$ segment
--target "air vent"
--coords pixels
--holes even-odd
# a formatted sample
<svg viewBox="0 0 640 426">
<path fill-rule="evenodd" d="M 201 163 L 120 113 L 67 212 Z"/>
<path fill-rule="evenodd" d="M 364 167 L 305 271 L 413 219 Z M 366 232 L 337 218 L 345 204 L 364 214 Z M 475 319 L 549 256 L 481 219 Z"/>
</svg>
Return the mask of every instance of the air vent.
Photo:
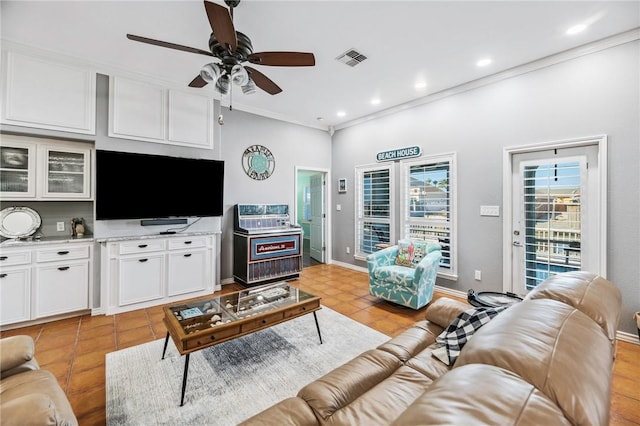
<svg viewBox="0 0 640 426">
<path fill-rule="evenodd" d="M 361 53 L 356 50 L 352 48 L 343 53 L 335 59 L 351 67 L 354 67 L 362 62 L 368 58 Z"/>
</svg>

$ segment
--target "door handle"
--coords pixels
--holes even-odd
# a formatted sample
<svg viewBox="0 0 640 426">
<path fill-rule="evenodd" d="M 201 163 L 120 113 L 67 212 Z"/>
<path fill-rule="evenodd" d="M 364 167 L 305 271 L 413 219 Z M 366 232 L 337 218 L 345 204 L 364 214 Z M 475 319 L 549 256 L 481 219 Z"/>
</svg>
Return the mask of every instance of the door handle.
<svg viewBox="0 0 640 426">
<path fill-rule="evenodd" d="M 521 247 L 523 246 L 521 242 L 517 241 L 514 241 L 513 240 L 512 245 L 517 247 Z"/>
</svg>

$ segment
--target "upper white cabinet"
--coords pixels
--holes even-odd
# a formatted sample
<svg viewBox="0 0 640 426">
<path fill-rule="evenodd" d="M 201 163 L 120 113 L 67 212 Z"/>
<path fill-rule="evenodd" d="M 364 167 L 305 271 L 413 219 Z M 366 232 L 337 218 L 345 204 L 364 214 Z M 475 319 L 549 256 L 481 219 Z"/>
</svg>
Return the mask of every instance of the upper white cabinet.
<svg viewBox="0 0 640 426">
<path fill-rule="evenodd" d="M 112 75 L 110 79 L 109 95 L 110 99 L 109 112 L 109 136 L 114 137 L 209 149 L 213 148 L 213 97 L 165 88 L 163 86 Z"/>
<path fill-rule="evenodd" d="M 46 58 L 37 57 L 6 50 L 3 54 L 3 89 L 2 110 L 0 115 L 2 123 L 23 126 L 87 134 L 95 134 L 96 82 L 96 74 L 92 69 L 60 63 Z"/>
<path fill-rule="evenodd" d="M 54 200 L 91 199 L 91 156 L 92 148 L 86 144 L 10 135 L 1 135 L 0 156 L 0 198 L 8 200 L 21 199 Z"/>
<path fill-rule="evenodd" d="M 144 82 L 137 81 L 119 77 L 110 77 L 110 94 L 109 135 L 123 138 L 144 140 L 154 142 L 165 142 L 166 114 L 166 99 L 163 87 Z"/>
</svg>

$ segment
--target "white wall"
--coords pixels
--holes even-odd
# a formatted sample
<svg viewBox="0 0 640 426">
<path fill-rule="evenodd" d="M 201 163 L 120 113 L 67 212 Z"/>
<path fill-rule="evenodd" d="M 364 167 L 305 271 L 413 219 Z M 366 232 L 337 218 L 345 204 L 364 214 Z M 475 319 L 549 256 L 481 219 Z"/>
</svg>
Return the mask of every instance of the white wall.
<svg viewBox="0 0 640 426">
<path fill-rule="evenodd" d="M 502 187 L 502 151 L 507 147 L 604 134 L 609 135 L 608 276 L 623 292 L 624 306 L 620 329 L 635 334 L 635 324 L 631 318 L 632 312 L 640 310 L 640 228 L 638 217 L 640 206 L 640 43 L 636 41 L 436 101 L 335 132 L 332 145 L 332 174 L 337 177 L 347 176 L 353 189 L 354 166 L 375 163 L 375 153 L 392 148 L 419 145 L 425 155 L 456 151 L 458 155 L 458 281 L 439 279 L 437 284 L 462 291 L 472 288 L 483 291 L 502 291 L 502 217 L 479 217 L 479 205 L 500 205 L 503 212 Z M 364 263 L 345 253 L 345 246 L 354 246 L 354 191 L 339 195 L 333 186 L 334 203 L 342 204 L 342 212 L 333 212 L 333 259 L 365 267 Z M 482 282 L 473 281 L 474 270 L 482 270 Z"/>
<path fill-rule="evenodd" d="M 222 128 L 222 158 L 225 162 L 225 185 L 221 267 L 221 276 L 223 280 L 233 278 L 233 206 L 238 203 L 259 204 L 288 204 L 292 215 L 296 204 L 295 184 L 296 180 L 295 167 L 329 169 L 331 164 L 331 138 L 327 132 L 271 119 L 235 110 L 231 111 L 223 106 L 224 124 Z M 254 144 L 262 145 L 268 148 L 274 156 L 276 164 L 273 174 L 267 179 L 260 181 L 253 180 L 246 175 L 242 166 L 242 155 L 245 149 Z"/>
</svg>

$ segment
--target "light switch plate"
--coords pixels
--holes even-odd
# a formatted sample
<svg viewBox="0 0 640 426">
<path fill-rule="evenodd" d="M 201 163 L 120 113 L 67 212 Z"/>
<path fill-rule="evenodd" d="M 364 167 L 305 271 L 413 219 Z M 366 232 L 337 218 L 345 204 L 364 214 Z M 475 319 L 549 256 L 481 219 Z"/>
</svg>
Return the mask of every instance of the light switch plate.
<svg viewBox="0 0 640 426">
<path fill-rule="evenodd" d="M 480 206 L 480 215 L 483 216 L 500 216 L 500 211 L 499 206 Z"/>
<path fill-rule="evenodd" d="M 65 223 L 63 222 L 57 222 L 57 231 L 59 232 L 63 232 L 65 229 Z"/>
</svg>

